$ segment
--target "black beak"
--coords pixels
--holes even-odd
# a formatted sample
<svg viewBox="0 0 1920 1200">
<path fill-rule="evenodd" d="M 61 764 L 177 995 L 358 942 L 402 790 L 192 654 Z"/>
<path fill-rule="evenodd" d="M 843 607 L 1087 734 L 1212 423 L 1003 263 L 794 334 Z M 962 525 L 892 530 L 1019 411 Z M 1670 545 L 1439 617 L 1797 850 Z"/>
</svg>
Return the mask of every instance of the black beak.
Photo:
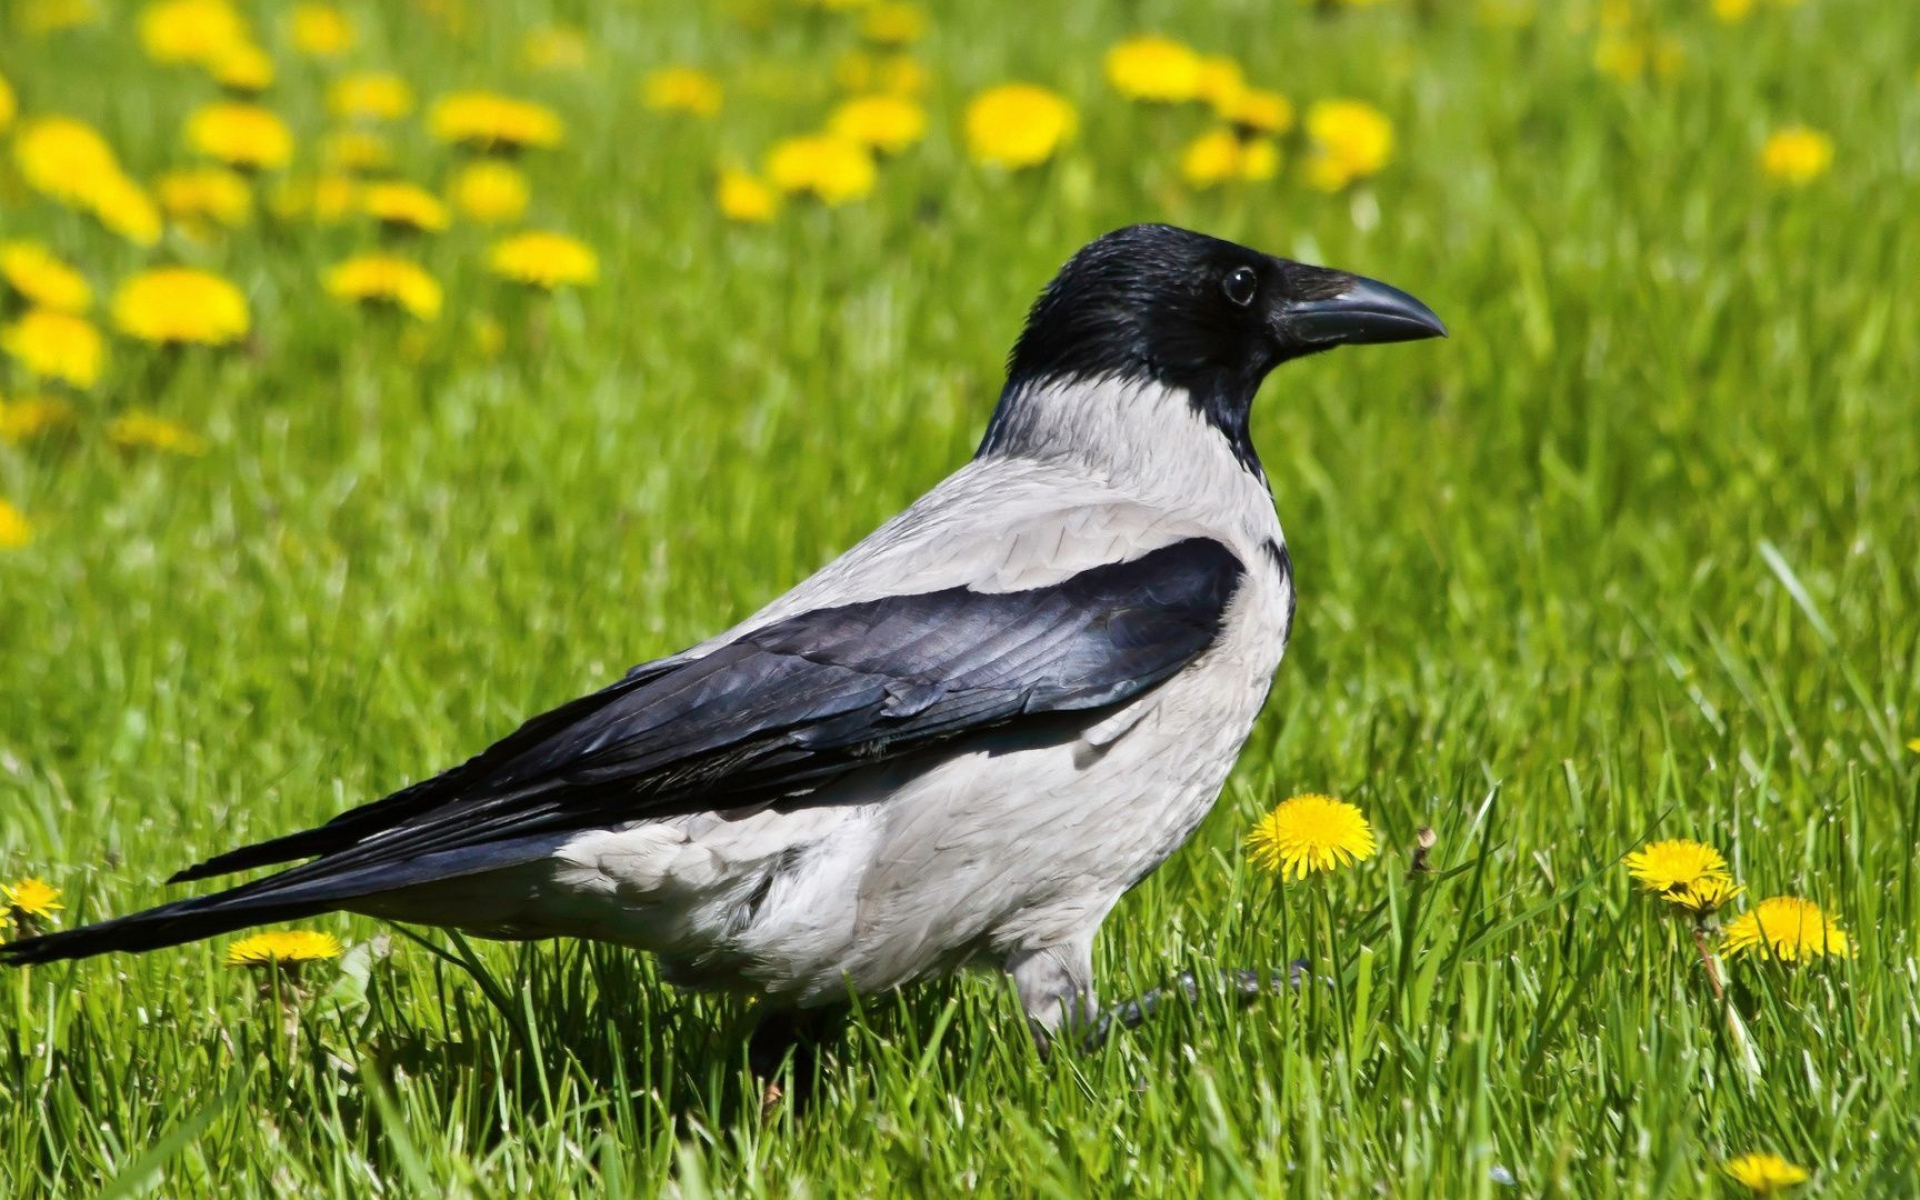
<svg viewBox="0 0 1920 1200">
<path fill-rule="evenodd" d="M 1447 336 L 1446 327 L 1426 305 L 1409 294 L 1372 279 L 1350 275 L 1346 289 L 1329 298 L 1287 303 L 1282 312 L 1283 323 L 1296 340 L 1314 346 L 1400 342 Z"/>
</svg>

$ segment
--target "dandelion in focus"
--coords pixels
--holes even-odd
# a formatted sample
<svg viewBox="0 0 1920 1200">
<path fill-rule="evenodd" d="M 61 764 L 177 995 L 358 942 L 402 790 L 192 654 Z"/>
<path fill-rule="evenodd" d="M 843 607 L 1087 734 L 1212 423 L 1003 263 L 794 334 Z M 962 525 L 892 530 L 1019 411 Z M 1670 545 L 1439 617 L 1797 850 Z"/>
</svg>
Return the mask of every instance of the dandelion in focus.
<svg viewBox="0 0 1920 1200">
<path fill-rule="evenodd" d="M 720 111 L 724 97 L 723 84 L 710 73 L 693 67 L 671 66 L 653 70 L 643 79 L 642 96 L 645 107 L 655 111 L 684 113 L 701 117 L 712 117 Z"/>
<path fill-rule="evenodd" d="M 894 95 L 876 94 L 848 100 L 837 106 L 829 116 L 828 125 L 830 132 L 884 154 L 897 154 L 924 138 L 927 127 L 926 113 L 915 101 Z"/>
<path fill-rule="evenodd" d="M 1650 843 L 1625 857 L 1624 862 L 1630 874 L 1647 891 L 1665 893 L 1688 887 L 1706 880 L 1730 878 L 1727 864 L 1720 851 L 1703 843 L 1685 839 L 1672 839 Z"/>
<path fill-rule="evenodd" d="M 399 181 L 368 183 L 360 191 L 361 210 L 376 219 L 384 227 L 392 231 L 432 233 L 444 231 L 451 223 L 447 207 L 433 194 L 415 184 Z"/>
<path fill-rule="evenodd" d="M 207 446 L 205 439 L 177 422 L 147 411 L 137 410 L 122 414 L 110 422 L 107 428 L 108 437 L 116 445 L 129 450 L 147 449 L 184 456 L 197 457 L 206 454 Z"/>
<path fill-rule="evenodd" d="M 17 361 L 27 372 L 40 378 L 62 382 L 79 389 L 89 389 L 98 380 L 105 352 L 104 340 L 94 325 L 82 316 L 45 309 L 32 309 L 12 324 L 0 329 L 0 351 Z"/>
<path fill-rule="evenodd" d="M 927 11 L 917 4 L 900 2 L 896 0 L 882 0 L 867 8 L 861 22 L 861 34 L 867 40 L 879 45 L 902 46 L 918 41 L 925 36 L 930 23 Z"/>
<path fill-rule="evenodd" d="M 171 171 L 156 181 L 156 191 L 163 209 L 171 219 L 199 236 L 216 228 L 234 228 L 245 224 L 251 217 L 253 200 L 251 188 L 244 177 L 226 168 L 209 166 Z"/>
<path fill-rule="evenodd" d="M 876 169 L 871 155 L 865 146 L 846 138 L 830 134 L 816 134 L 785 139 L 774 146 L 768 157 L 767 175 L 776 188 L 788 194 L 811 194 L 829 206 L 835 206 L 864 197 L 871 192 L 876 180 Z"/>
<path fill-rule="evenodd" d="M 451 183 L 450 195 L 453 205 L 467 217 L 484 224 L 499 224 L 517 220 L 527 208 L 530 197 L 530 188 L 525 175 L 509 164 L 493 160 L 481 160 L 466 165 L 457 171 Z"/>
<path fill-rule="evenodd" d="M 10 884 L 0 885 L 0 904 L 23 936 L 37 933 L 43 922 L 52 921 L 55 913 L 64 909 L 60 901 L 61 891 L 40 878 L 29 877 Z M 0 545 L 6 545 L 6 510 L 10 507 L 0 500 Z"/>
<path fill-rule="evenodd" d="M 411 88 L 401 77 L 389 72 L 361 72 L 342 76 L 333 82 L 327 93 L 328 108 L 337 116 L 344 119 L 380 121 L 399 119 L 412 111 L 414 100 Z"/>
<path fill-rule="evenodd" d="M 301 980 L 305 970 L 311 964 L 339 958 L 343 948 L 338 939 L 330 934 L 313 931 L 293 930 L 252 935 L 235 941 L 228 946 L 224 961 L 227 967 L 251 970 L 257 974 L 262 995 L 279 994 L 282 1001 L 304 998 Z M 294 1033 L 293 1013 L 288 1012 L 288 1034 Z M 280 994 L 278 984 L 287 985 L 287 994 Z"/>
<path fill-rule="evenodd" d="M 418 264 L 406 259 L 388 255 L 362 255 L 342 262 L 327 271 L 324 281 L 325 290 L 335 298 L 368 306 L 390 306 L 424 321 L 436 320 L 442 308 L 443 296 L 441 285 Z"/>
<path fill-rule="evenodd" d="M 92 304 L 92 290 L 84 276 L 41 243 L 24 240 L 0 241 L 0 279 L 14 292 L 33 305 L 53 311 L 79 313 L 86 311 Z"/>
<path fill-rule="evenodd" d="M 1726 1162 L 1722 1168 L 1728 1176 L 1758 1196 L 1772 1196 L 1810 1179 L 1810 1172 L 1776 1154 L 1763 1152 L 1742 1154 Z"/>
<path fill-rule="evenodd" d="M 1109 49 L 1104 60 L 1105 75 L 1110 84 L 1123 95 L 1136 100 L 1167 103 L 1193 100 L 1200 97 L 1204 65 L 1200 55 L 1185 44 L 1157 35 L 1145 35 L 1126 40 Z"/>
<path fill-rule="evenodd" d="M 1835 920 L 1814 903 L 1800 898 L 1782 896 L 1767 899 L 1727 924 L 1725 935 L 1729 955 L 1756 954 L 1790 963 L 1809 961 L 1824 956 L 1851 957 L 1855 951 L 1850 939 Z"/>
<path fill-rule="evenodd" d="M 735 169 L 722 169 L 716 187 L 716 201 L 723 215 L 733 221 L 745 223 L 764 223 L 772 220 L 778 210 L 778 193 L 762 179 L 749 173 Z"/>
<path fill-rule="evenodd" d="M 1318 190 L 1333 192 L 1380 171 L 1390 159 L 1394 143 L 1392 123 L 1380 110 L 1362 101 L 1340 99 L 1315 102 L 1307 111 L 1306 126 L 1311 148 L 1307 164 L 1307 182 Z"/>
<path fill-rule="evenodd" d="M 34 535 L 31 523 L 21 510 L 6 500 L 0 498 L 0 550 L 11 550 L 22 549 L 31 543 Z"/>
<path fill-rule="evenodd" d="M 250 40 L 245 21 L 227 0 L 157 0 L 142 7 L 138 20 L 139 34 L 143 49 L 153 61 L 163 64 L 192 64 L 210 67 L 221 55 Z"/>
<path fill-rule="evenodd" d="M 1358 808 L 1346 802 L 1321 794 L 1302 794 L 1282 802 L 1257 822 L 1246 838 L 1250 857 L 1257 867 L 1290 880 L 1303 878 L 1310 872 L 1328 873 L 1341 866 L 1371 858 L 1378 848 L 1372 827 Z"/>
<path fill-rule="evenodd" d="M 493 244 L 488 257 L 488 267 L 494 274 L 519 283 L 549 291 L 565 286 L 589 285 L 598 278 L 598 261 L 591 248 L 574 238 L 553 232 L 530 231 L 503 239 Z"/>
<path fill-rule="evenodd" d="M 965 124 L 969 154 L 978 163 L 1014 169 L 1036 165 L 1050 159 L 1076 129 L 1076 115 L 1069 101 L 1045 87 L 1022 83 L 1010 83 L 994 86 L 976 95 L 967 108 Z"/>
<path fill-rule="evenodd" d="M 139 340 L 156 343 L 222 345 L 239 340 L 249 332 L 250 322 L 245 297 L 235 285 L 216 274 L 188 267 L 161 267 L 142 272 L 123 282 L 112 300 L 113 325 L 122 333 Z"/>
<path fill-rule="evenodd" d="M 1273 141 L 1263 138 L 1243 139 L 1230 129 L 1218 129 L 1200 135 L 1187 146 L 1181 161 L 1181 175 L 1191 185 L 1198 188 L 1209 188 L 1231 181 L 1264 181 L 1272 178 L 1278 173 L 1279 153 Z"/>
<path fill-rule="evenodd" d="M 296 48 L 304 54 L 318 58 L 335 58 L 352 47 L 356 39 L 355 31 L 347 16 L 334 5 L 323 3 L 303 3 L 295 6 L 291 18 L 291 38 Z"/>
<path fill-rule="evenodd" d="M 550 147 L 561 142 L 564 127 L 556 113 L 542 105 L 486 91 L 465 91 L 446 95 L 436 102 L 428 117 L 430 129 L 438 140 L 484 151 Z"/>
<path fill-rule="evenodd" d="M 1763 146 L 1760 157 L 1762 169 L 1774 181 L 1793 186 L 1804 185 L 1826 173 L 1834 157 L 1834 144 L 1828 135 L 1804 126 L 1791 126 L 1779 130 L 1770 135 Z"/>
<path fill-rule="evenodd" d="M 225 102 L 204 106 L 189 117 L 186 128 L 186 140 L 195 151 L 241 170 L 275 169 L 287 165 L 293 154 L 293 135 L 278 115 L 264 107 L 250 103 Z"/>
<path fill-rule="evenodd" d="M 1704 876 L 1678 887 L 1658 893 L 1662 900 L 1691 915 L 1696 921 L 1709 922 L 1736 897 L 1745 891 L 1743 886 L 1724 876 Z"/>
</svg>

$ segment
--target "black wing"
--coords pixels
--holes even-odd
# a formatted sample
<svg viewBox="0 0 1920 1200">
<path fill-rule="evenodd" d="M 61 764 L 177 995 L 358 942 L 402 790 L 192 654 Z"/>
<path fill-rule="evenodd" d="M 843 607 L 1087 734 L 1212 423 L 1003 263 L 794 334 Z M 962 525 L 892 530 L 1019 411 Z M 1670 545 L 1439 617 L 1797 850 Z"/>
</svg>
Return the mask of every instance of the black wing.
<svg viewBox="0 0 1920 1200">
<path fill-rule="evenodd" d="M 0 949 L 0 956 L 22 962 L 171 944 L 250 925 L 326 911 L 354 898 L 526 861 L 547 853 L 539 837 L 645 819 L 791 800 L 857 767 L 898 758 L 1034 715 L 1099 709 L 1133 699 L 1178 672 L 1213 644 L 1245 567 L 1218 541 L 1192 537 L 1127 562 L 1092 568 L 1051 587 L 990 595 L 959 588 L 815 610 L 765 626 L 698 658 L 651 663 L 604 690 L 543 714 L 465 764 L 306 831 L 228 853 L 176 876 L 185 880 L 313 855 L 317 860 L 219 894 Z"/>
</svg>

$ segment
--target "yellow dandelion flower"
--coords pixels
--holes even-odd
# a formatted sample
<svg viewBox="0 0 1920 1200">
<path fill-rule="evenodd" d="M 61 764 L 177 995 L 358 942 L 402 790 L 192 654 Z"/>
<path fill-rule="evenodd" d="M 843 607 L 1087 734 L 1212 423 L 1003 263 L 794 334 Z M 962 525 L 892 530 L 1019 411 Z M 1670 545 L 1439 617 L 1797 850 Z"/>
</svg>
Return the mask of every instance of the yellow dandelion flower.
<svg viewBox="0 0 1920 1200">
<path fill-rule="evenodd" d="M 207 65 L 208 71 L 217 83 L 232 92 L 247 95 L 257 94 L 271 86 L 276 74 L 273 61 L 264 50 L 248 42 L 239 42 L 218 53 Z"/>
<path fill-rule="evenodd" d="M 139 18 L 139 35 L 144 50 L 151 59 L 162 64 L 192 64 L 208 66 L 233 47 L 250 41 L 245 21 L 227 0 L 156 0 L 142 7 Z"/>
<path fill-rule="evenodd" d="M 1724 876 L 1703 876 L 1672 889 L 1659 892 L 1660 898 L 1701 918 L 1713 916 L 1746 890 L 1743 886 Z"/>
<path fill-rule="evenodd" d="M 358 200 L 362 184 L 353 177 L 336 174 L 327 174 L 308 180 L 284 182 L 272 192 L 271 207 L 275 215 L 283 219 L 307 217 L 321 224 L 336 224 L 359 212 Z"/>
<path fill-rule="evenodd" d="M 497 275 L 517 282 L 551 291 L 561 286 L 590 284 L 597 279 L 598 261 L 591 248 L 576 239 L 558 233 L 530 231 L 500 240 L 491 247 L 488 260 L 489 269 Z"/>
<path fill-rule="evenodd" d="M 670 66 L 649 71 L 642 82 L 642 98 L 646 107 L 655 111 L 684 113 L 702 117 L 711 117 L 720 111 L 724 98 L 724 88 L 720 81 L 709 72 L 692 67 Z"/>
<path fill-rule="evenodd" d="M 1834 144 L 1828 135 L 1804 126 L 1792 126 L 1778 130 L 1769 136 L 1762 150 L 1760 158 L 1762 169 L 1772 180 L 1789 185 L 1804 185 L 1824 174 L 1830 168 L 1834 155 Z"/>
<path fill-rule="evenodd" d="M 92 304 L 92 290 L 84 276 L 53 253 L 41 243 L 23 240 L 0 241 L 0 278 L 9 288 L 35 306 L 60 312 L 79 313 L 86 311 Z"/>
<path fill-rule="evenodd" d="M 86 123 L 65 116 L 47 116 L 23 122 L 14 139 L 14 158 L 26 182 L 34 189 L 57 200 L 78 207 L 91 207 L 91 199 L 102 181 L 122 174 L 116 155 L 103 136 Z"/>
<path fill-rule="evenodd" d="M 811 194 L 830 206 L 836 206 L 865 196 L 871 192 L 877 177 L 874 161 L 867 148 L 859 143 L 833 134 L 818 134 L 787 138 L 775 144 L 768 157 L 767 176 L 776 188 L 788 194 Z"/>
<path fill-rule="evenodd" d="M 518 220 L 529 204 L 530 189 L 526 176 L 512 165 L 492 160 L 481 160 L 462 167 L 454 176 L 450 190 L 452 202 L 468 218 L 486 224 L 498 224 Z"/>
<path fill-rule="evenodd" d="M 1702 843 L 1685 839 L 1673 839 L 1650 843 L 1641 849 L 1626 856 L 1624 862 L 1630 874 L 1648 891 L 1664 893 L 1687 887 L 1705 879 L 1729 879 L 1728 865 L 1719 851 Z"/>
<path fill-rule="evenodd" d="M 144 271 L 126 280 L 116 292 L 112 305 L 113 322 L 119 331 L 138 340 L 160 343 L 191 343 L 221 345 L 237 341 L 249 332 L 250 320 L 245 297 L 233 283 L 210 272 L 184 267 L 162 267 Z"/>
<path fill-rule="evenodd" d="M 207 444 L 204 438 L 175 421 L 144 410 L 136 410 L 122 414 L 110 422 L 107 429 L 109 440 L 126 449 L 147 449 L 184 456 L 197 457 L 206 454 Z"/>
<path fill-rule="evenodd" d="M 882 0 L 869 6 L 862 18 L 861 33 L 866 40 L 880 45 L 905 46 L 924 38 L 930 24 L 928 12 L 917 4 Z"/>
<path fill-rule="evenodd" d="M 0 550 L 11 550 L 24 548 L 32 542 L 34 533 L 31 523 L 22 511 L 4 499 L 0 499 Z"/>
<path fill-rule="evenodd" d="M 91 387 L 98 379 L 105 353 L 104 339 L 91 322 L 76 314 L 33 308 L 12 324 L 0 329 L 0 350 L 18 362 L 30 373 L 41 378 L 60 381 L 82 389 Z"/>
<path fill-rule="evenodd" d="M 1229 101 L 1214 105 L 1216 115 L 1240 129 L 1267 134 L 1282 134 L 1291 129 L 1295 119 L 1294 109 L 1290 100 L 1280 93 L 1264 89 L 1246 88 Z"/>
<path fill-rule="evenodd" d="M 38 878 L 29 877 L 10 884 L 0 885 L 0 899 L 15 919 L 28 918 L 43 920 L 49 919 L 64 907 L 60 902 L 61 890 Z"/>
<path fill-rule="evenodd" d="M 1231 180 L 1260 181 L 1273 178 L 1279 167 L 1278 149 L 1272 141 L 1263 138 L 1243 139 L 1229 129 L 1217 129 L 1201 135 L 1188 144 L 1181 161 L 1181 175 L 1191 186 L 1209 188 Z"/>
<path fill-rule="evenodd" d="M 912 98 L 920 97 L 927 91 L 930 81 L 926 67 L 905 53 L 878 56 L 855 50 L 841 56 L 835 63 L 834 76 L 837 86 L 849 93 L 882 93 Z"/>
<path fill-rule="evenodd" d="M 324 285 L 329 294 L 339 299 L 366 305 L 389 305 L 400 309 L 421 320 L 430 321 L 437 318 L 442 308 L 443 295 L 441 285 L 418 264 L 403 258 L 384 255 L 363 255 L 341 262 L 326 273 Z"/>
<path fill-rule="evenodd" d="M 1810 1177 L 1808 1170 L 1792 1163 L 1777 1154 L 1758 1152 L 1741 1155 L 1726 1162 L 1722 1167 L 1727 1175 L 1757 1195 L 1772 1196 L 1785 1189 L 1807 1181 Z"/>
<path fill-rule="evenodd" d="M 588 62 L 589 48 L 585 35 L 577 28 L 555 25 L 529 31 L 523 38 L 521 44 L 521 62 L 527 69 L 535 71 L 575 71 L 584 68 Z"/>
<path fill-rule="evenodd" d="M 778 209 L 778 192 L 760 178 L 744 171 L 728 169 L 720 172 L 716 190 L 716 201 L 723 215 L 731 220 L 746 223 L 762 223 L 772 220 Z"/>
<path fill-rule="evenodd" d="M 1123 95 L 1133 99 L 1156 102 L 1182 102 L 1199 98 L 1202 83 L 1203 67 L 1201 56 L 1191 48 L 1174 40 L 1155 35 L 1145 35 L 1129 39 L 1110 48 L 1105 57 L 1105 74 L 1110 84 Z"/>
<path fill-rule="evenodd" d="M 321 143 L 320 157 L 330 170 L 348 173 L 367 173 L 389 170 L 395 162 L 392 148 L 387 139 L 379 133 L 363 129 L 338 130 L 326 136 Z"/>
<path fill-rule="evenodd" d="M 148 246 L 157 241 L 161 230 L 161 213 L 145 189 L 123 174 L 115 174 L 102 179 L 91 189 L 86 205 L 106 228 L 139 245 Z"/>
<path fill-rule="evenodd" d="M 342 945 L 333 934 L 310 931 L 287 931 L 253 935 L 233 942 L 227 949 L 225 964 L 230 967 L 262 968 L 278 965 L 296 965 L 336 958 L 342 953 Z"/>
<path fill-rule="evenodd" d="M 974 97 L 967 109 L 965 125 L 969 154 L 978 163 L 1009 168 L 1020 168 L 1039 164 L 1049 159 L 1076 129 L 1075 110 L 1063 96 L 1043 87 L 1019 82 L 992 86 Z"/>
<path fill-rule="evenodd" d="M 362 72 L 342 76 L 329 87 L 327 96 L 328 106 L 335 115 L 343 119 L 392 120 L 406 116 L 413 109 L 414 99 L 412 90 L 401 76 L 388 72 Z"/>
<path fill-rule="evenodd" d="M 1734 23 L 1744 20 L 1756 6 L 1756 0 L 1712 0 L 1712 10 L 1717 19 L 1727 23 Z"/>
<path fill-rule="evenodd" d="M 283 120 L 271 110 L 258 105 L 235 102 L 223 102 L 202 107 L 189 117 L 186 128 L 186 141 L 195 151 L 241 169 L 273 169 L 285 166 L 293 154 L 293 137 Z"/>
<path fill-rule="evenodd" d="M 170 218 L 191 228 L 221 227 L 232 228 L 245 224 L 251 218 L 253 201 L 251 186 L 243 176 L 223 167 L 210 166 L 172 171 L 160 177 L 155 186 L 162 207 Z"/>
<path fill-rule="evenodd" d="M 1223 107 L 1231 107 L 1247 89 L 1243 70 L 1235 60 L 1225 55 L 1210 55 L 1200 57 L 1195 97 L 1212 106 L 1218 114 Z"/>
<path fill-rule="evenodd" d="M 1256 823 L 1246 840 L 1254 865 L 1290 880 L 1303 878 L 1310 872 L 1330 872 L 1340 866 L 1372 857 L 1378 848 L 1372 828 L 1358 807 L 1328 796 L 1306 793 L 1284 801 Z"/>
<path fill-rule="evenodd" d="M 30 36 L 41 37 L 99 23 L 102 15 L 98 0 L 22 0 L 14 20 L 22 31 Z"/>
<path fill-rule="evenodd" d="M 829 116 L 828 127 L 833 134 L 869 147 L 884 154 L 896 154 L 924 138 L 927 127 L 926 112 L 914 101 L 894 95 L 877 94 L 848 100 L 837 106 Z"/>
<path fill-rule="evenodd" d="M 0 400 L 0 442 L 17 443 L 57 427 L 71 424 L 74 418 L 74 407 L 65 401 L 46 397 L 19 397 L 9 402 Z"/>
<path fill-rule="evenodd" d="M 407 182 L 391 181 L 367 184 L 360 192 L 360 203 L 363 211 L 391 229 L 420 232 L 441 232 L 449 226 L 450 218 L 445 204 L 425 189 Z"/>
<path fill-rule="evenodd" d="M 348 17 L 334 5 L 323 3 L 303 3 L 295 6 L 291 17 L 290 28 L 293 43 L 302 53 L 318 58 L 336 57 L 352 47 L 356 40 L 356 33 Z"/>
<path fill-rule="evenodd" d="M 1920 738 L 1916 738 L 1909 740 L 1906 744 L 1908 749 L 1916 753 L 1920 753 Z"/>
<path fill-rule="evenodd" d="M 449 94 L 438 100 L 429 114 L 429 126 L 435 137 L 442 141 L 484 150 L 552 147 L 562 139 L 564 130 L 559 117 L 545 106 L 486 91 L 467 91 Z"/>
<path fill-rule="evenodd" d="M 11 86 L 4 75 L 0 75 L 0 132 L 4 132 L 11 126 L 17 113 L 17 99 Z"/>
<path fill-rule="evenodd" d="M 1851 957 L 1854 951 L 1851 941 L 1835 920 L 1813 903 L 1799 898 L 1782 896 L 1763 900 L 1754 908 L 1729 922 L 1725 931 L 1727 952 L 1731 955 L 1753 953 L 1791 963 L 1811 960 L 1822 956 Z"/>
<path fill-rule="evenodd" d="M 1389 162 L 1393 148 L 1393 128 L 1389 119 L 1375 107 L 1362 101 L 1337 99 L 1316 102 L 1307 110 L 1306 125 L 1312 149 L 1308 162 L 1308 183 L 1321 191 L 1337 191 L 1356 180 L 1375 174 Z"/>
</svg>

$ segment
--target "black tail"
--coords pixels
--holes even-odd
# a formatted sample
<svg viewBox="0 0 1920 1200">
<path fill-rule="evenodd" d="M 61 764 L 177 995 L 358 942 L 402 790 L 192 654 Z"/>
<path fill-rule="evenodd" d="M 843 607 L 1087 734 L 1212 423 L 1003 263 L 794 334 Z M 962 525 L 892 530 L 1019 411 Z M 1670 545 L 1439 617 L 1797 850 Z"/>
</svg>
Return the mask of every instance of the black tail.
<svg viewBox="0 0 1920 1200">
<path fill-rule="evenodd" d="M 88 957 L 116 951 L 148 951 L 215 936 L 266 923 L 301 919 L 337 909 L 339 904 L 323 900 L 228 902 L 232 892 L 166 904 L 126 916 L 0 945 L 0 965 L 21 966 Z"/>
</svg>

